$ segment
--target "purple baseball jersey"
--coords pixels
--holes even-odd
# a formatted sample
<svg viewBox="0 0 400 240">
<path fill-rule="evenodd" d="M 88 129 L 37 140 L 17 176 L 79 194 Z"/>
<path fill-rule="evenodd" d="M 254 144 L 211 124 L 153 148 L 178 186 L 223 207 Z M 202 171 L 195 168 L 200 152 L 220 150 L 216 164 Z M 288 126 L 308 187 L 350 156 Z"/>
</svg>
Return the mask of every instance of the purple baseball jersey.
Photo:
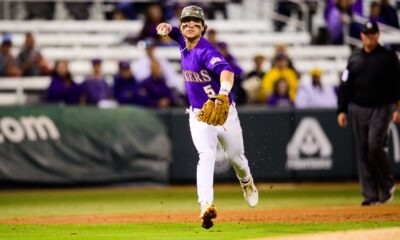
<svg viewBox="0 0 400 240">
<path fill-rule="evenodd" d="M 224 70 L 232 72 L 234 71 L 216 48 L 208 42 L 205 38 L 201 37 L 195 48 L 190 50 L 186 49 L 186 44 L 183 36 L 177 27 L 173 27 L 169 35 L 173 39 L 179 43 L 181 54 L 182 71 L 190 103 L 193 108 L 202 108 L 203 104 L 209 99 L 209 97 L 218 93 L 220 88 L 220 73 Z M 230 102 L 232 103 L 232 97 L 229 95 Z"/>
</svg>

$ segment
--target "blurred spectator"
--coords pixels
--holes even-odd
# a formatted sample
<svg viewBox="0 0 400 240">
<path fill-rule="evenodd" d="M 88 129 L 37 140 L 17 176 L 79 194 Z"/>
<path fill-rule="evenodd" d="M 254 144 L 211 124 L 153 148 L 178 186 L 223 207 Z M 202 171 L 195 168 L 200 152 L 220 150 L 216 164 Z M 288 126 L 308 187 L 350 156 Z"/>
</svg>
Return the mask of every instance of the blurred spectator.
<svg viewBox="0 0 400 240">
<path fill-rule="evenodd" d="M 275 50 L 273 58 L 272 56 L 271 66 L 275 66 L 275 65 L 278 60 L 277 61 L 277 56 L 281 55 L 285 55 L 288 61 L 288 67 L 294 71 L 295 72 L 296 72 L 298 78 L 300 78 L 300 74 L 298 72 L 295 68 L 292 60 L 287 51 L 287 45 L 282 43 L 280 44 L 275 45 Z"/>
<path fill-rule="evenodd" d="M 159 36 L 156 31 L 156 29 L 157 25 L 164 21 L 163 14 L 161 7 L 158 5 L 152 5 L 147 9 L 146 13 L 143 27 L 142 28 L 138 37 L 137 36 L 137 41 L 140 40 L 144 40 L 148 38 L 151 38 L 159 40 Z"/>
<path fill-rule="evenodd" d="M 183 6 L 184 3 L 180 1 L 172 0 L 158 0 L 158 4 L 161 6 L 163 14 L 163 18 L 166 20 L 169 20 L 173 18 L 175 14 L 175 9 L 179 7 L 179 6 Z M 178 25 L 173 25 L 176 26 Z"/>
<path fill-rule="evenodd" d="M 102 6 L 105 20 L 134 20 L 138 19 L 138 9 L 147 9 L 147 7 L 145 6 L 140 6 L 139 7 L 140 3 L 134 3 L 133 1 L 127 0 L 121 0 L 117 1 L 103 1 Z"/>
<path fill-rule="evenodd" d="M 253 59 L 254 65 L 254 69 L 247 74 L 244 80 L 241 85 L 244 90 L 245 90 L 247 99 L 247 103 L 257 103 L 257 100 L 262 98 L 261 80 L 265 74 L 265 71 L 263 67 L 266 59 L 263 55 L 256 55 Z"/>
<path fill-rule="evenodd" d="M 140 102 L 140 97 L 138 93 L 139 85 L 136 80 L 131 70 L 130 63 L 126 61 L 121 61 L 119 64 L 119 72 L 114 77 L 114 85 L 113 89 L 114 95 L 114 99 L 118 101 L 118 103 L 123 104 L 134 104 L 143 105 L 141 101 Z"/>
<path fill-rule="evenodd" d="M 40 52 L 40 50 L 36 48 L 35 43 L 35 39 L 34 35 L 30 32 L 25 34 L 25 42 L 16 60 L 21 70 L 23 76 L 38 76 L 45 75 L 49 74 L 49 69 L 48 64 L 46 60 Z"/>
<path fill-rule="evenodd" d="M 74 82 L 71 74 L 68 67 L 68 61 L 61 60 L 56 62 L 51 74 L 51 81 L 50 85 L 47 90 L 46 97 L 46 101 L 52 103 L 76 104 L 80 104 L 80 87 Z"/>
<path fill-rule="evenodd" d="M 234 85 L 231 91 L 234 97 L 237 104 L 243 104 L 247 102 L 246 92 L 243 88 L 242 85 L 244 74 L 244 72 L 237 62 L 233 55 L 229 52 L 228 46 L 225 42 L 219 41 L 218 40 L 217 35 L 217 31 L 214 29 L 210 29 L 207 33 L 207 40 L 218 49 L 225 59 L 233 69 L 235 75 L 234 78 Z"/>
<path fill-rule="evenodd" d="M 186 92 L 184 83 L 178 75 L 178 73 L 167 59 L 160 57 L 155 55 L 156 48 L 157 48 L 155 39 L 149 38 L 143 41 L 146 54 L 145 56 L 139 58 L 133 65 L 133 71 L 138 82 L 142 81 L 150 76 L 151 60 L 156 59 L 160 65 L 167 84 L 169 87 L 174 89 L 181 94 L 185 94 Z"/>
<path fill-rule="evenodd" d="M 372 1 L 370 4 L 370 13 L 369 20 L 373 22 L 377 22 L 384 23 L 384 20 L 381 15 L 381 8 L 379 3 L 375 1 Z"/>
<path fill-rule="evenodd" d="M 240 105 L 246 103 L 247 100 L 246 93 L 242 87 L 243 78 L 244 72 L 240 66 L 238 64 L 235 58 L 229 52 L 229 50 L 227 44 L 223 42 L 219 42 L 217 46 L 218 49 L 225 59 L 229 64 L 232 68 L 234 72 L 234 84 L 232 89 L 231 92 L 233 94 L 236 104 Z"/>
<path fill-rule="evenodd" d="M 181 3 L 176 3 L 174 9 L 174 15 L 168 21 L 169 24 L 171 24 L 171 26 L 179 26 L 180 22 L 180 17 L 183 9 L 185 5 Z"/>
<path fill-rule="evenodd" d="M 92 75 L 87 77 L 84 81 L 81 86 L 81 104 L 86 105 L 86 104 L 93 105 L 99 104 L 103 100 L 112 100 L 112 90 L 108 85 L 103 75 L 101 70 L 102 66 L 101 60 L 95 58 L 92 62 L 93 71 Z"/>
<path fill-rule="evenodd" d="M 217 37 L 217 31 L 214 29 L 211 28 L 207 30 L 207 35 L 206 33 L 207 39 L 213 46 L 218 47 L 219 40 L 218 42 Z"/>
<path fill-rule="evenodd" d="M 151 73 L 149 77 L 144 80 L 141 84 L 140 89 L 140 94 L 143 94 L 146 99 L 145 105 L 149 107 L 156 108 L 167 108 L 174 105 L 174 100 L 172 90 L 167 86 L 165 78 L 163 76 L 161 66 L 157 60 L 153 59 L 151 62 Z"/>
<path fill-rule="evenodd" d="M 310 32 L 312 31 L 312 22 L 313 15 L 317 12 L 318 4 L 318 0 L 304 0 L 300 1 L 286 0 L 278 0 L 275 4 L 275 8 L 277 13 L 282 17 L 290 18 L 294 12 L 297 16 L 298 21 L 304 21 L 304 14 L 308 15 L 306 19 L 309 20 L 305 23 L 306 27 L 306 30 Z M 275 31 L 279 32 L 283 31 L 287 24 L 288 19 L 278 19 L 280 20 L 275 19 L 273 22 L 274 28 Z M 297 27 L 298 30 L 301 30 L 301 27 Z M 305 8 L 302 7 L 304 3 Z"/>
<path fill-rule="evenodd" d="M 302 20 L 303 18 L 303 14 L 299 4 L 289 0 L 277 0 L 275 4 L 276 12 L 280 15 L 287 18 L 291 16 L 294 11 L 297 15 L 298 20 Z M 273 21 L 274 29 L 276 32 L 281 32 L 286 27 L 288 20 L 286 19 L 285 21 L 281 20 L 275 20 Z"/>
<path fill-rule="evenodd" d="M 115 7 L 113 15 L 113 19 L 116 20 L 134 20 L 138 19 L 138 15 L 136 7 L 136 5 L 134 2 L 125 0 L 122 0 L 115 4 Z"/>
<path fill-rule="evenodd" d="M 391 5 L 389 0 L 382 0 L 380 1 L 381 11 L 381 16 L 383 20 L 384 23 L 388 25 L 396 28 L 400 28 L 399 24 L 398 13 L 397 15 L 397 10 L 392 6 Z"/>
<path fill-rule="evenodd" d="M 363 1 L 361 0 L 350 0 L 351 8 L 352 12 L 358 15 L 362 16 L 363 14 Z M 325 0 L 324 18 L 327 19 L 329 14 L 336 6 L 339 0 Z"/>
<path fill-rule="evenodd" d="M 350 0 L 337 0 L 335 5 L 333 5 L 333 0 L 327 0 L 326 17 L 327 25 L 332 45 L 333 44 L 340 45 L 344 43 L 345 33 L 354 38 L 359 38 L 361 29 L 361 25 L 353 21 L 353 14 L 356 13 L 362 15 L 362 0 L 356 0 L 354 3 Z"/>
<path fill-rule="evenodd" d="M 277 59 L 276 63 L 264 76 L 262 82 L 262 91 L 263 95 L 261 100 L 265 100 L 272 94 L 275 82 L 282 78 L 286 80 L 289 86 L 289 96 L 292 101 L 294 101 L 296 94 L 298 84 L 298 80 L 297 75 L 293 70 L 288 67 L 288 60 L 287 55 L 281 54 L 276 57 Z"/>
<path fill-rule="evenodd" d="M 253 77 L 255 77 L 261 80 L 265 73 L 264 64 L 266 59 L 265 56 L 259 54 L 259 55 L 254 56 L 253 60 L 254 64 L 254 69 L 251 71 L 246 75 L 246 79 Z"/>
<path fill-rule="evenodd" d="M 2 43 L 0 49 L 0 76 L 7 77 L 21 76 L 21 72 L 16 63 L 16 61 L 13 55 L 12 54 L 12 45 L 11 36 L 7 34 L 6 33 L 3 37 Z"/>
<path fill-rule="evenodd" d="M 205 3 L 205 12 L 207 15 L 207 19 L 216 19 L 217 17 L 217 13 L 219 13 L 221 14 L 223 19 L 228 19 L 227 9 L 226 4 L 224 1 L 218 2 L 211 1 L 209 4 Z"/>
<path fill-rule="evenodd" d="M 310 71 L 311 79 L 311 83 L 307 84 L 302 84 L 299 88 L 297 94 L 295 103 L 297 108 L 336 108 L 337 98 L 334 90 L 332 87 L 324 85 L 321 79 L 322 72 L 319 68 L 315 68 Z"/>
<path fill-rule="evenodd" d="M 69 13 L 74 20 L 85 20 L 89 19 L 89 11 L 92 4 L 92 1 L 82 0 L 84 1 L 78 2 L 70 2 L 68 1 L 64 2 L 64 4 Z"/>
<path fill-rule="evenodd" d="M 291 98 L 290 100 L 289 93 L 289 86 L 285 78 L 280 78 L 274 83 L 273 90 L 272 94 L 268 97 L 267 102 L 267 106 L 276 107 L 292 107 L 295 105 L 294 104 Z"/>
<path fill-rule="evenodd" d="M 34 2 L 29 1 L 25 3 L 26 19 L 30 20 L 35 19 L 51 20 L 54 18 L 55 8 L 55 1 L 32 1 Z"/>
</svg>

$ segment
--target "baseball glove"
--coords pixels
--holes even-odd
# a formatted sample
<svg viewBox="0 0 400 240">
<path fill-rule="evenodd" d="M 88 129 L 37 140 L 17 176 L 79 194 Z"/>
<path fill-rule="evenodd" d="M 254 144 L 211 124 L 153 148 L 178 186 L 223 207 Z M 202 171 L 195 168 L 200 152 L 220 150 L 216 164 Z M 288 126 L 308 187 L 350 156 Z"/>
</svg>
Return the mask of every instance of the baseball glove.
<svg viewBox="0 0 400 240">
<path fill-rule="evenodd" d="M 204 104 L 202 108 L 197 115 L 197 119 L 200 121 L 206 122 L 207 124 L 216 126 L 217 125 L 223 125 L 226 121 L 229 111 L 230 104 L 228 95 L 221 95 L 217 95 L 212 97 Z M 220 100 L 222 103 L 215 106 L 215 101 L 216 99 Z"/>
</svg>

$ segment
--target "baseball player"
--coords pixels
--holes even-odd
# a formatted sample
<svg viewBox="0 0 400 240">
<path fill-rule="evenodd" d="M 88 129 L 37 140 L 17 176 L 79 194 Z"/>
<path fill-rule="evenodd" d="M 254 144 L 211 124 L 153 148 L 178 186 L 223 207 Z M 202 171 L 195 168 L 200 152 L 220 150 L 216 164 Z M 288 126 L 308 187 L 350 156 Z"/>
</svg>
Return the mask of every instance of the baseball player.
<svg viewBox="0 0 400 240">
<path fill-rule="evenodd" d="M 159 35 L 167 35 L 180 44 L 182 70 L 190 105 L 189 110 L 190 114 L 189 121 L 192 139 L 199 155 L 199 159 L 197 167 L 197 182 L 198 202 L 201 208 L 200 218 L 202 219 L 202 226 L 207 229 L 213 227 L 213 219 L 217 217 L 217 212 L 213 202 L 213 175 L 218 141 L 222 145 L 228 159 L 234 168 L 244 193 L 244 197 L 250 207 L 255 207 L 258 202 L 258 192 L 253 180 L 244 151 L 242 131 L 234 102 L 230 93 L 233 85 L 234 74 L 232 69 L 217 49 L 213 46 L 203 37 L 207 27 L 204 22 L 204 13 L 201 7 L 191 5 L 184 8 L 181 15 L 179 28 L 173 27 L 167 23 L 161 23 L 156 28 Z"/>
</svg>

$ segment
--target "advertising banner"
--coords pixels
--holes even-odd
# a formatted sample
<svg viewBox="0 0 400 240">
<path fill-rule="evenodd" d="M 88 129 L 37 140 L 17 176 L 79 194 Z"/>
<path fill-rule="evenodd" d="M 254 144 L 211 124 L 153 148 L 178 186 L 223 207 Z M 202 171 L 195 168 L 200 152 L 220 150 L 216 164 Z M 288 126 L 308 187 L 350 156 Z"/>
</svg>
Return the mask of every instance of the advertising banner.
<svg viewBox="0 0 400 240">
<path fill-rule="evenodd" d="M 164 182 L 168 181 L 169 165 L 171 158 L 171 146 L 164 123 L 159 120 L 152 111 L 130 107 L 123 107 L 116 109 L 104 109 L 84 107 L 37 106 L 39 107 L 1 107 L 0 112 L 0 180 L 4 181 L 69 184 L 74 183 L 101 183 L 140 180 Z"/>
</svg>

